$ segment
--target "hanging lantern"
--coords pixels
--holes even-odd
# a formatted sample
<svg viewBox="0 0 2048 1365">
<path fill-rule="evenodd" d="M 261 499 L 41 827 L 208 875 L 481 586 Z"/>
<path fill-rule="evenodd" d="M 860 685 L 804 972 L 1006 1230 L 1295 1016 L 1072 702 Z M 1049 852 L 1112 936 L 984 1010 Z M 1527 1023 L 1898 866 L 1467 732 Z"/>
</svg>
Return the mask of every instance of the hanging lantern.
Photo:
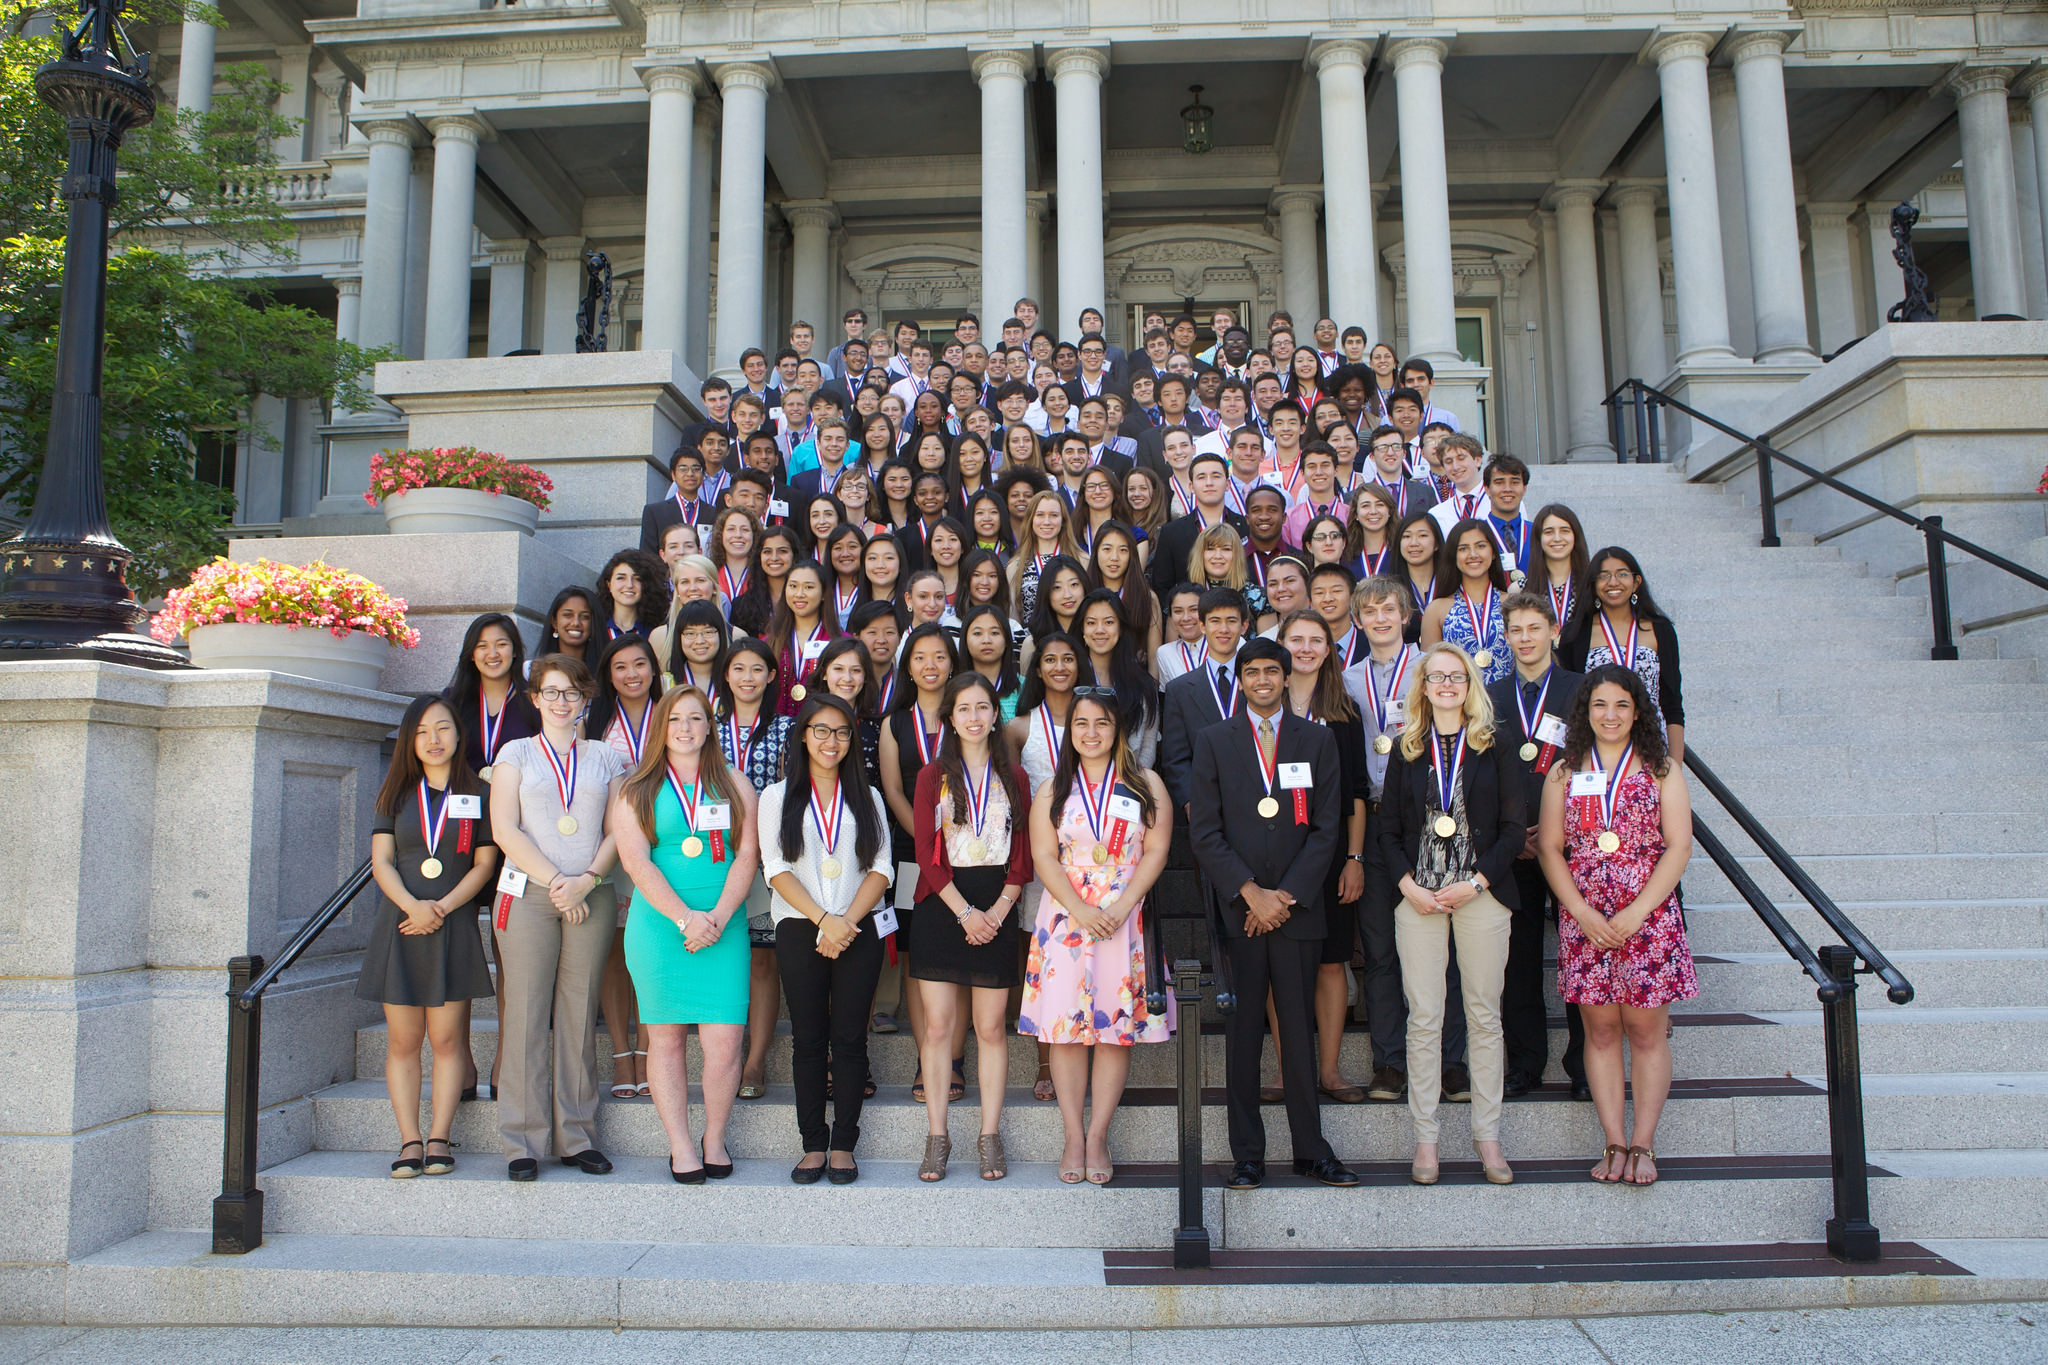
<svg viewBox="0 0 2048 1365">
<path fill-rule="evenodd" d="M 1204 87 L 1200 85 L 1191 85 L 1190 90 L 1194 100 L 1180 111 L 1185 126 L 1184 150 L 1190 154 L 1201 154 L 1211 150 L 1214 144 L 1211 129 L 1212 108 L 1204 104 L 1200 98 Z"/>
</svg>

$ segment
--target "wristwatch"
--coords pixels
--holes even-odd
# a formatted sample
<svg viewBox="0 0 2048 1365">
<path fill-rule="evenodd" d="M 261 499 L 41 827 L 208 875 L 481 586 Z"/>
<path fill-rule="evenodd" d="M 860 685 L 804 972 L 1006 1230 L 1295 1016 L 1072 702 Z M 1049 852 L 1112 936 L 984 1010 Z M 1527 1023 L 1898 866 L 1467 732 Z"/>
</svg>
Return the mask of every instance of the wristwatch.
<svg viewBox="0 0 2048 1365">
<path fill-rule="evenodd" d="M 1364 865 L 1367 861 L 1366 854 L 1362 853 L 1347 853 L 1346 858 Z"/>
<path fill-rule="evenodd" d="M 1483 894 L 1487 892 L 1488 888 L 1484 882 L 1480 880 L 1479 876 L 1475 875 L 1468 879 L 1468 880 L 1477 893 Z"/>
</svg>

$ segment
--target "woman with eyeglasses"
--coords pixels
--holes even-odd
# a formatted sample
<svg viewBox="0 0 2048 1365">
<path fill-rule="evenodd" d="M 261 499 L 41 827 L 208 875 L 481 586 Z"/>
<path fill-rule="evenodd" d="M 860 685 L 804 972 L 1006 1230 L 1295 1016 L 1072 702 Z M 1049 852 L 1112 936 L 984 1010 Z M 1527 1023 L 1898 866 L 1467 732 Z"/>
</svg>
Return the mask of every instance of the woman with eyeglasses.
<svg viewBox="0 0 2048 1365">
<path fill-rule="evenodd" d="M 500 1030 L 499 1124 L 512 1181 L 533 1182 L 549 1142 L 562 1163 L 596 1175 L 610 1172 L 611 1164 L 596 1146 L 596 1114 L 599 1101 L 595 1038 L 600 987 L 616 921 L 616 896 L 604 878 L 616 864 L 616 847 L 608 817 L 625 769 L 616 753 L 601 741 L 578 739 L 578 725 L 596 687 L 590 671 L 574 655 L 548 654 L 535 659 L 528 689 L 541 717 L 541 734 L 505 745 L 494 765 L 490 798 L 491 828 L 508 864 L 493 905 L 504 993 Z"/>
<path fill-rule="evenodd" d="M 1684 717 L 1678 635 L 1672 622 L 1654 602 L 1635 555 L 1620 546 L 1608 546 L 1591 555 L 1574 615 L 1559 652 L 1567 667 L 1588 673 L 1604 664 L 1617 664 L 1642 678 L 1659 722 L 1664 727 L 1672 762 L 1682 764 L 1684 752 Z"/>
<path fill-rule="evenodd" d="M 1520 905 L 1512 864 L 1524 846 L 1529 826 L 1519 781 L 1504 769 L 1491 706 L 1476 664 L 1457 643 L 1441 641 L 1426 648 L 1404 704 L 1405 719 L 1387 767 L 1378 832 L 1380 856 L 1397 885 L 1396 942 L 1408 1011 L 1407 1044 L 1409 1104 L 1416 1134 L 1411 1180 L 1429 1186 L 1439 1179 L 1437 1107 L 1441 1091 L 1442 1029 L 1451 940 L 1455 938 L 1467 1032 L 1474 1147 L 1488 1182 L 1506 1185 L 1514 1180 L 1499 1143 L 1505 1060 L 1500 1013 L 1512 912 Z"/>
<path fill-rule="evenodd" d="M 890 885 L 892 871 L 886 812 L 880 795 L 869 788 L 857 762 L 846 761 L 854 752 L 858 718 L 844 699 L 813 693 L 798 714 L 784 778 L 761 794 L 758 813 L 764 873 L 772 890 L 778 961 L 791 1023 L 797 1116 L 804 1156 L 790 1174 L 794 1184 L 853 1183 L 859 1174 L 854 1155 L 869 1072 L 867 1041 L 868 1011 L 882 967 L 883 948 L 871 917 Z M 832 1123 L 825 1121 L 828 1095 L 832 1105 Z"/>
<path fill-rule="evenodd" d="M 731 639 L 731 627 L 712 602 L 700 601 L 687 604 L 676 614 L 673 633 L 674 648 L 669 658 L 667 673 L 671 686 L 695 686 L 715 701 L 719 698 L 719 663 Z"/>
<path fill-rule="evenodd" d="M 722 658 L 713 725 L 726 767 L 746 778 L 755 793 L 764 791 L 782 777 L 784 753 L 794 722 L 792 717 L 776 714 L 779 687 L 773 650 L 757 638 L 743 637 L 735 641 Z M 780 1001 L 770 897 L 764 874 L 757 872 L 746 902 L 750 956 L 747 1052 L 742 1067 L 738 1098 L 755 1100 L 764 1096 L 767 1052 L 774 1037 Z"/>
</svg>

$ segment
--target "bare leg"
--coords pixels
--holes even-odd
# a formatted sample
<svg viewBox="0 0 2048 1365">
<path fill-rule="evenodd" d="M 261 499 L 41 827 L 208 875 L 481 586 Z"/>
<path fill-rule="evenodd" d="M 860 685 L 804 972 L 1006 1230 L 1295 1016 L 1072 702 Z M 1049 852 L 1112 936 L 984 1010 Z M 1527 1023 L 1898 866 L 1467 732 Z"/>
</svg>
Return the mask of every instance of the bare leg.
<svg viewBox="0 0 2048 1365">
<path fill-rule="evenodd" d="M 1062 1174 L 1083 1175 L 1087 1140 L 1083 1118 L 1090 1068 L 1090 1046 L 1081 1044 L 1052 1044 L 1050 1060 L 1055 1089 L 1064 1128 L 1064 1146 L 1059 1168 Z"/>
<path fill-rule="evenodd" d="M 741 1077 L 742 1086 L 764 1086 L 765 1082 L 766 1058 L 775 1034 L 780 1002 L 779 973 L 775 952 L 773 948 L 753 948 L 750 952 L 749 1002 L 746 1051 Z"/>
<path fill-rule="evenodd" d="M 648 1074 L 651 1085 L 651 1100 L 668 1136 L 671 1168 L 686 1171 L 702 1166 L 690 1130 L 687 1089 L 688 1085 L 686 1043 L 687 1026 L 678 1024 L 647 1024 L 644 1028 L 648 1044 Z M 688 1163 L 678 1168 L 673 1164 L 679 1157 Z"/>
<path fill-rule="evenodd" d="M 614 1085 L 636 1086 L 641 1078 L 637 1057 L 633 1055 L 637 1002 L 626 960 L 624 941 L 625 929 L 622 925 L 615 929 L 614 942 L 607 959 L 600 985 L 600 1003 L 614 1056 Z"/>
<path fill-rule="evenodd" d="M 1321 1086 L 1332 1090 L 1341 1089 L 1349 1084 L 1339 1069 L 1339 1059 L 1345 1020 L 1346 1001 L 1345 966 L 1339 962 L 1320 965 L 1316 982 L 1314 1008 L 1316 1022 Z"/>
<path fill-rule="evenodd" d="M 386 1075 L 387 1087 L 402 1142 L 420 1141 L 421 1136 L 419 1122 L 422 1079 L 420 1056 L 426 1029 L 426 1012 L 423 1008 L 387 1004 L 383 1007 L 387 1023 L 387 1048 Z"/>
<path fill-rule="evenodd" d="M 450 1135 L 465 1084 L 464 1073 L 470 1060 L 462 1046 L 462 1028 L 468 1012 L 468 1001 L 459 1001 L 423 1010 L 425 1028 L 432 1047 L 432 1139 L 446 1140 Z M 417 1075 L 415 1071 L 415 1103 L 417 1099 Z"/>
<path fill-rule="evenodd" d="M 734 1024 L 699 1023 L 697 1029 L 703 1056 L 701 1086 L 704 1108 L 703 1158 L 709 1163 L 723 1165 L 732 1162 L 727 1146 L 728 1127 L 741 1077 L 743 1026 Z"/>
<path fill-rule="evenodd" d="M 1618 1005 L 1579 1005 L 1585 1032 L 1584 1059 L 1587 1079 L 1606 1146 L 1626 1146 L 1624 1111 L 1623 1009 Z M 1619 1180 L 1625 1161 L 1621 1156 L 1604 1156 L 1594 1170 L 1596 1179 Z M 1666 1082 L 1669 1077 L 1667 1048 Z"/>
<path fill-rule="evenodd" d="M 1669 1006 L 1643 1011 L 1619 1005 L 1620 1022 L 1629 1044 L 1634 1104 L 1633 1131 L 1628 1141 L 1635 1147 L 1654 1149 L 1656 1130 L 1671 1087 L 1672 1063 L 1668 1034 Z M 1656 1176 L 1654 1159 L 1637 1156 L 1634 1173 L 1634 1183 L 1651 1183 Z"/>
<path fill-rule="evenodd" d="M 972 988 L 973 1023 L 977 1044 L 977 1074 L 981 1111 L 981 1133 L 985 1135 L 998 1133 L 1006 1093 L 1008 1062 L 1008 1031 L 1006 1024 L 1007 991 L 1002 989 Z"/>
<path fill-rule="evenodd" d="M 925 1082 L 925 1102 L 930 1136 L 941 1136 L 948 1132 L 949 1087 L 947 1083 L 952 1042 L 958 1010 L 958 988 L 952 982 L 913 980 L 914 997 L 921 1001 L 922 1027 L 918 1034 L 920 1064 Z"/>
<path fill-rule="evenodd" d="M 1092 1106 L 1087 1134 L 1086 1159 L 1089 1170 L 1104 1171 L 1113 1169 L 1107 1145 L 1108 1132 L 1127 1082 L 1131 1064 L 1132 1047 L 1107 1043 L 1095 1045 L 1092 1069 Z"/>
</svg>

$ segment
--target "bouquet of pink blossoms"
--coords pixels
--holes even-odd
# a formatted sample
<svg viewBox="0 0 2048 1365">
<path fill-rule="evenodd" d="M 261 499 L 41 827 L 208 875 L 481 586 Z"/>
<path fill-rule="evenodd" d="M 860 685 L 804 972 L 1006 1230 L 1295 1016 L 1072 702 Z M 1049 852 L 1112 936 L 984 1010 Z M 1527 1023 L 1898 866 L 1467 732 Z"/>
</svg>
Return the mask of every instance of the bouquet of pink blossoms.
<svg viewBox="0 0 2048 1365">
<path fill-rule="evenodd" d="M 415 489 L 456 488 L 500 494 L 525 500 L 546 511 L 553 482 L 541 469 L 467 446 L 383 451 L 372 457 L 365 500 L 374 506 L 390 496 Z"/>
<path fill-rule="evenodd" d="M 320 561 L 301 567 L 267 560 L 239 564 L 221 557 L 197 570 L 188 585 L 170 592 L 164 608 L 151 619 L 151 634 L 169 644 L 199 626 L 226 623 L 280 624 L 293 628 L 319 628 L 343 639 L 357 630 L 409 649 L 419 644 L 420 634 L 406 623 L 407 603 L 366 578 Z"/>
</svg>

